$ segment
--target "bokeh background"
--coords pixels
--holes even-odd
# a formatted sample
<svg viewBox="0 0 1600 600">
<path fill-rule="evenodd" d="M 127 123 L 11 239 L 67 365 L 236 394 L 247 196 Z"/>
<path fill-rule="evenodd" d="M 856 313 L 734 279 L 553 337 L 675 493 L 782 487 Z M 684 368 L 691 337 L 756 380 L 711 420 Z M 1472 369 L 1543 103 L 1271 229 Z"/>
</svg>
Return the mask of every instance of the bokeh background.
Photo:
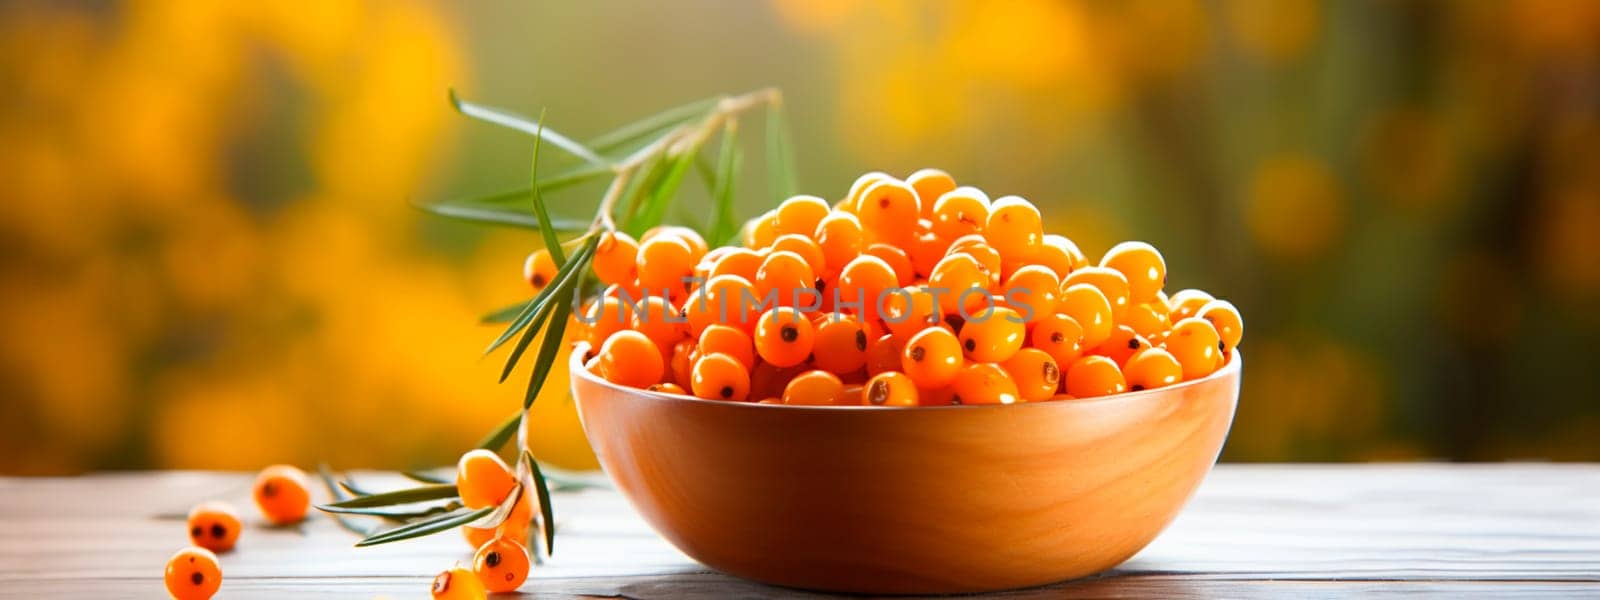
<svg viewBox="0 0 1600 600">
<path fill-rule="evenodd" d="M 813 0 L 538 3 L 510 2 L 146 2 L 0 3 L 0 450 L 0 473 L 56 473 L 108 468 L 256 467 L 269 462 L 399 467 L 448 462 L 515 407 L 523 383 L 493 384 L 500 360 L 478 358 L 497 330 L 476 325 L 478 314 L 527 296 L 519 266 L 538 234 L 443 222 L 407 203 L 496 190 L 525 180 L 531 140 L 455 115 L 446 91 L 531 114 L 546 109 L 550 126 L 582 138 L 683 101 L 777 85 L 785 91 L 804 191 L 836 198 L 859 172 L 938 166 L 995 194 L 1018 193 L 1040 204 L 1050 224 L 1095 255 L 1121 239 L 1147 239 L 1167 254 L 1171 289 L 1200 286 L 1235 302 L 1246 316 L 1250 366 L 1225 460 L 1600 459 L 1600 2 L 1573 0 L 1438 2 L 1402 0 L 847 2 Z M 738 201 L 745 217 L 767 206 L 756 143 Z M 559 198 L 562 211 L 589 213 L 598 194 L 582 188 Z M 553 434 L 556 462 L 582 463 L 574 438 Z"/>
</svg>

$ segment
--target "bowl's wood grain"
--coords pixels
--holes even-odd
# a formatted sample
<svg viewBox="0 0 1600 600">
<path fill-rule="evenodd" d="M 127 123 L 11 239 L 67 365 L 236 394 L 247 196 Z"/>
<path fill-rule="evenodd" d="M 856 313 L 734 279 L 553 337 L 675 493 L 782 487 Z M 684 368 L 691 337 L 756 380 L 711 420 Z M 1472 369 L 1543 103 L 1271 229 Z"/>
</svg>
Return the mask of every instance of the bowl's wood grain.
<svg viewBox="0 0 1600 600">
<path fill-rule="evenodd" d="M 897 409 L 773 406 L 676 398 L 616 387 L 591 375 L 574 361 L 574 390 L 585 429 L 605 470 L 647 521 L 683 552 L 713 568 L 758 581 L 801 588 L 869 593 L 951 593 L 1026 587 L 1094 574 L 1123 562 L 1150 542 L 1174 517 L 1214 463 L 1230 425 L 1238 392 L 1242 358 L 1236 354 L 1231 364 L 1210 377 L 1168 388 L 1110 398 L 1020 405 Z"/>
</svg>

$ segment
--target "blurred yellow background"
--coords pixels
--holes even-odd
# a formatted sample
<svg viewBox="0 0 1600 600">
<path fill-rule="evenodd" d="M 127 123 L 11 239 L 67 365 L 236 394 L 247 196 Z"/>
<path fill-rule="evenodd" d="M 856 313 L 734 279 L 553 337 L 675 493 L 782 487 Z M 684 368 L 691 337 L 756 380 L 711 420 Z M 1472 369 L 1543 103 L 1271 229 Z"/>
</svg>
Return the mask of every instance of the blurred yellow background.
<svg viewBox="0 0 1600 600">
<path fill-rule="evenodd" d="M 1146 239 L 1166 252 L 1172 289 L 1198 286 L 1236 302 L 1248 320 L 1246 385 L 1226 460 L 1600 459 L 1600 33 L 1600 1 L 1471 2 L 1266 0 L 1089 2 L 687 1 L 666 3 L 192 2 L 153 0 L 122 3 L 0 4 L 0 344 L 0 473 L 55 473 L 107 468 L 256 468 L 271 461 L 399 468 L 449 462 L 516 407 L 523 378 L 496 386 L 500 358 L 478 356 L 498 330 L 476 325 L 477 315 L 527 296 L 519 266 L 538 234 L 442 222 L 406 204 L 515 186 L 526 177 L 530 140 L 456 116 L 445 92 L 534 114 L 547 108 L 550 127 L 581 137 L 691 99 L 776 85 L 785 90 L 804 191 L 834 198 L 862 171 L 943 167 L 965 183 L 1034 199 L 1050 223 L 1095 255 L 1121 239 Z M 546 396 L 542 458 L 582 465 L 566 398 Z M 739 202 L 746 217 L 766 206 L 758 160 L 751 160 Z M 590 213 L 598 193 L 581 187 L 557 199 L 574 216 Z"/>
</svg>

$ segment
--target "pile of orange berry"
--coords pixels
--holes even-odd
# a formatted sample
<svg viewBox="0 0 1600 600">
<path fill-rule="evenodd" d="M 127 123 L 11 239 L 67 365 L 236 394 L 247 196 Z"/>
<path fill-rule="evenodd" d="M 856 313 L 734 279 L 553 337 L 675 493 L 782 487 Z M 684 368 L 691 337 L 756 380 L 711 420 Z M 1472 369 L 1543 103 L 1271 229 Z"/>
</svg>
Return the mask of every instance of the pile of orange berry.
<svg viewBox="0 0 1600 600">
<path fill-rule="evenodd" d="M 1165 294 L 1166 263 L 1157 249 L 1143 242 L 1118 243 L 1094 264 L 1066 237 L 1045 233 L 1039 210 L 1020 196 L 992 198 L 936 169 L 923 169 L 902 180 L 878 171 L 861 176 L 836 204 L 813 196 L 795 196 L 745 225 L 741 245 L 710 249 L 698 234 L 683 227 L 657 227 L 636 240 L 622 232 L 605 232 L 597 243 L 592 269 L 606 289 L 580 309 L 576 325 L 594 355 L 585 365 L 594 373 L 619 385 L 718 400 L 807 405 L 916 406 L 1009 403 L 1093 397 L 1163 387 L 1209 375 L 1230 361 L 1242 335 L 1242 318 L 1232 304 L 1195 289 Z M 524 273 L 536 289 L 552 279 L 555 266 L 541 250 L 528 258 Z"/>
<path fill-rule="evenodd" d="M 187 515 L 186 524 L 191 545 L 179 551 L 170 558 L 166 566 L 164 581 L 170 595 L 177 600 L 204 600 L 212 597 L 222 585 L 222 574 L 217 554 L 232 551 L 242 531 L 242 522 L 237 511 L 228 502 L 208 501 L 195 505 Z M 305 473 L 296 467 L 285 465 L 272 465 L 260 472 L 253 486 L 253 498 L 263 517 L 272 525 L 290 525 L 304 520 L 310 506 L 310 494 Z"/>
</svg>

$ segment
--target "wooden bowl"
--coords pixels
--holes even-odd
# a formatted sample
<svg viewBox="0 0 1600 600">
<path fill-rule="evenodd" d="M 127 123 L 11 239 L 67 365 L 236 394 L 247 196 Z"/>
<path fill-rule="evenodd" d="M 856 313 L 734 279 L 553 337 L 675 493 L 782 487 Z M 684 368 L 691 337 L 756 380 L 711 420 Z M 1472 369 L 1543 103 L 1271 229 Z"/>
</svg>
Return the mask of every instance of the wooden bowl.
<svg viewBox="0 0 1600 600">
<path fill-rule="evenodd" d="M 798 588 L 859 593 L 922 594 L 988 591 L 1033 586 L 1091 575 L 1118 565 L 1146 546 L 1175 516 L 1214 464 L 1233 418 L 1240 382 L 1241 356 L 1208 377 L 1170 387 L 1103 398 L 1010 405 L 900 408 L 783 406 L 701 400 L 614 386 L 585 370 L 580 362 L 586 351 L 575 351 L 570 366 L 582 423 L 605 471 L 644 518 L 679 550 L 714 569 L 756 581 Z"/>
</svg>

